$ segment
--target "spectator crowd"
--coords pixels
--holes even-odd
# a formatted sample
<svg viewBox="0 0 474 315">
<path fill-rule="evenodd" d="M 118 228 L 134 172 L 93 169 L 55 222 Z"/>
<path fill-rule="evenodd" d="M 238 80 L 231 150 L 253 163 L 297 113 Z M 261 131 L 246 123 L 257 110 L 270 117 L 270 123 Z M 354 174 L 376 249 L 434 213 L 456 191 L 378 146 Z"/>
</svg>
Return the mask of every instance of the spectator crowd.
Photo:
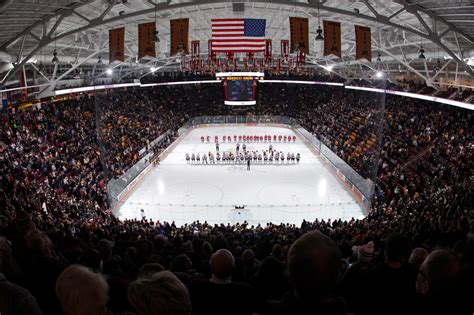
<svg viewBox="0 0 474 315">
<path fill-rule="evenodd" d="M 276 222 L 263 226 L 244 224 L 211 226 L 205 222 L 193 222 L 179 228 L 172 223 L 143 220 L 120 221 L 110 213 L 105 186 L 110 179 L 120 176 L 140 158 L 140 151 L 166 130 L 175 131 L 193 116 L 232 114 L 223 104 L 222 89 L 219 85 L 165 87 L 118 91 L 47 104 L 35 109 L 5 109 L 1 113 L 0 174 L 0 313 L 5 314 L 355 314 L 473 314 L 472 285 L 474 278 L 474 215 L 472 211 L 473 155 L 472 112 L 435 103 L 337 88 L 265 83 L 258 88 L 257 107 L 247 110 L 249 114 L 292 116 L 363 176 L 377 184 L 371 210 L 364 220 L 326 221 L 310 218 L 299 226 Z"/>
</svg>

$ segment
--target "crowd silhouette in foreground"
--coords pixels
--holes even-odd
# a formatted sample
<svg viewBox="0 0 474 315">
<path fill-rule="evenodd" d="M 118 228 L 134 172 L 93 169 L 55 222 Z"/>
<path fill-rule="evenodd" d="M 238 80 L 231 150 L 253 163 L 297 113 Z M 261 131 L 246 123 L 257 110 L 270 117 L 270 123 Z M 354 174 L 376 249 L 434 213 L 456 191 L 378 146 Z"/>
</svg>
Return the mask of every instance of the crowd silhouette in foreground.
<svg viewBox="0 0 474 315">
<path fill-rule="evenodd" d="M 193 116 L 230 114 L 224 105 L 221 87 L 215 85 L 129 90 L 43 105 L 40 109 L 1 110 L 0 178 L 0 313 L 5 314 L 352 314 L 473 314 L 474 275 L 473 152 L 473 114 L 468 110 L 399 97 L 378 95 L 329 87 L 268 84 L 259 86 L 258 107 L 246 110 L 249 114 L 290 116 L 294 118 L 364 177 L 374 181 L 376 188 L 370 213 L 364 220 L 326 221 L 309 218 L 299 226 L 277 222 L 263 226 L 244 224 L 211 226 L 205 222 L 193 222 L 179 228 L 172 223 L 143 220 L 118 221 L 110 212 L 106 192 L 107 181 L 120 176 L 140 158 L 140 151 L 166 130 L 175 131 Z"/>
</svg>

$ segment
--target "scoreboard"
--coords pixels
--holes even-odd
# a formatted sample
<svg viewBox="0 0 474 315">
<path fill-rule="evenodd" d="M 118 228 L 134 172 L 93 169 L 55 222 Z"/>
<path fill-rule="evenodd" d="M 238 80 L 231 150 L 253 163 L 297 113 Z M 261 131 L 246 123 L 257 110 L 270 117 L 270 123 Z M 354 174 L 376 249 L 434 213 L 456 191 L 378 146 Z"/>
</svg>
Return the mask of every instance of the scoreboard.
<svg viewBox="0 0 474 315">
<path fill-rule="evenodd" d="M 256 97 L 257 81 L 263 79 L 264 74 L 259 72 L 224 72 L 222 73 L 216 73 L 216 78 L 222 80 L 223 84 L 225 99 L 224 104 L 227 105 L 235 106 L 256 105 Z"/>
</svg>

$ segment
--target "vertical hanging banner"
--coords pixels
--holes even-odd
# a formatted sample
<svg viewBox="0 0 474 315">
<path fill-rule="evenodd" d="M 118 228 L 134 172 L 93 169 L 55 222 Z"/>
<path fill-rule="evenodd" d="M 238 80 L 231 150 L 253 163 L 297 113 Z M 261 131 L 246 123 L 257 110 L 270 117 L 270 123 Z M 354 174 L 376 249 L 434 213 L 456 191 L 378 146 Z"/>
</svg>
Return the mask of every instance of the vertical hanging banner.
<svg viewBox="0 0 474 315">
<path fill-rule="evenodd" d="M 176 19 L 170 20 L 170 55 L 174 55 L 178 53 L 181 44 L 185 54 L 189 54 L 188 34 L 189 32 L 189 18 L 182 18 L 180 19 Z"/>
<path fill-rule="evenodd" d="M 290 36 L 291 44 L 290 46 L 292 54 L 297 46 L 300 51 L 306 53 L 304 54 L 309 54 L 309 33 L 308 18 L 290 17 Z"/>
<path fill-rule="evenodd" d="M 154 58 L 156 57 L 155 40 L 155 36 L 156 26 L 154 21 L 149 23 L 138 24 L 138 43 L 139 41 L 138 58 L 140 59 L 146 56 L 149 56 Z"/>
<path fill-rule="evenodd" d="M 117 60 L 118 61 L 124 62 L 125 60 L 124 48 L 125 28 L 123 27 L 121 28 L 120 28 L 109 30 L 109 63 L 113 63 L 112 62 Z"/>
<path fill-rule="evenodd" d="M 286 59 L 288 59 L 289 53 L 289 40 L 281 40 L 281 55 Z"/>
<path fill-rule="evenodd" d="M 365 59 L 370 62 L 371 62 L 372 53 L 371 44 L 371 30 L 370 28 L 357 25 L 355 25 L 356 48 L 356 59 Z"/>
<path fill-rule="evenodd" d="M 265 52 L 264 57 L 265 55 L 265 61 L 267 62 L 271 62 L 272 60 L 272 40 L 270 39 L 266 39 L 265 42 Z"/>
<path fill-rule="evenodd" d="M 213 51 L 212 46 L 212 40 L 208 40 L 208 58 L 212 60 L 215 60 L 216 58 L 216 53 Z"/>
<path fill-rule="evenodd" d="M 327 21 L 323 21 L 324 31 L 324 56 L 333 55 L 341 58 L 341 25 L 339 22 Z"/>
</svg>

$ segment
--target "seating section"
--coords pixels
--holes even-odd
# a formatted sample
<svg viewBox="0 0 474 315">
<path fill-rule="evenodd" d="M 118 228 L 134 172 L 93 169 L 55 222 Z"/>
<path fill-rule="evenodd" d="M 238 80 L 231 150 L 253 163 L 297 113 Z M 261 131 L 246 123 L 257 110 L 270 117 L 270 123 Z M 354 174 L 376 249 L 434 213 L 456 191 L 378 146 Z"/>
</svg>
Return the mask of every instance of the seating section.
<svg viewBox="0 0 474 315">
<path fill-rule="evenodd" d="M 148 219 L 120 221 L 111 215 L 106 194 L 106 182 L 121 175 L 140 158 L 140 151 L 164 131 L 171 130 L 173 135 L 163 144 L 170 145 L 178 128 L 193 116 L 232 114 L 232 110 L 223 105 L 223 90 L 218 84 L 131 89 L 43 105 L 35 109 L 8 109 L 1 111 L 0 176 L 0 295 L 16 291 L 9 303 L 0 301 L 0 313 L 7 306 L 16 314 L 23 314 L 20 305 L 28 306 L 28 314 L 69 314 L 80 309 L 85 314 L 161 314 L 165 308 L 169 314 L 283 314 L 392 314 L 415 313 L 473 314 L 474 308 L 471 300 L 474 271 L 474 218 L 472 196 L 474 160 L 473 113 L 468 110 L 417 100 L 323 86 L 274 84 L 259 84 L 257 106 L 242 110 L 249 114 L 290 116 L 296 119 L 364 177 L 377 183 L 372 208 L 365 220 L 325 221 L 310 217 L 300 227 L 278 222 L 259 227 L 246 224 L 211 226 L 204 222 L 193 222 L 178 228 L 171 222 L 154 222 Z M 29 303 L 14 303 L 15 298 Z"/>
</svg>

